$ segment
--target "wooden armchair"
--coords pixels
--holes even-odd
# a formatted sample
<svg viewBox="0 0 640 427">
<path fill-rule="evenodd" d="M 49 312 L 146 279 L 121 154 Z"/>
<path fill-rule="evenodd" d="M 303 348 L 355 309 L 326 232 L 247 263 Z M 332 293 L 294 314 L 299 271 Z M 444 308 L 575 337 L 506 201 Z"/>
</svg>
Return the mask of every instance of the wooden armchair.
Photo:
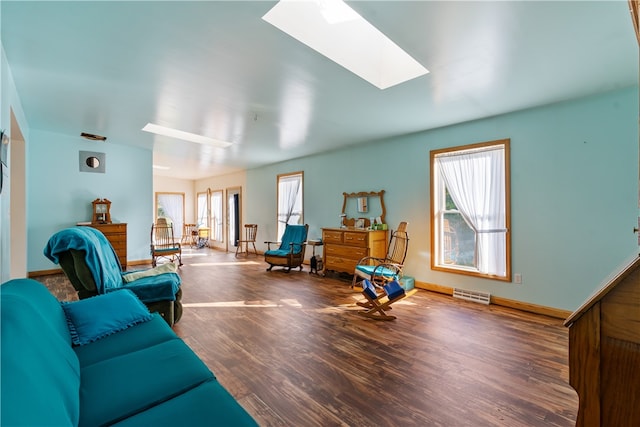
<svg viewBox="0 0 640 427">
<path fill-rule="evenodd" d="M 287 272 L 294 268 L 298 267 L 302 272 L 308 231 L 308 225 L 293 225 L 287 224 L 280 242 L 264 242 L 268 245 L 268 249 L 265 253 L 265 261 L 271 265 L 266 271 L 270 271 L 275 266 L 280 266 L 285 267 Z M 279 244 L 279 249 L 271 249 L 271 244 Z"/>
<path fill-rule="evenodd" d="M 152 259 L 152 266 L 155 267 L 159 258 L 165 258 L 170 260 L 170 262 L 178 261 L 178 266 L 182 266 L 181 256 L 182 254 L 181 243 L 175 238 L 172 225 L 167 223 L 164 218 L 159 218 L 157 224 L 152 224 L 151 231 L 151 238 L 150 251 Z"/>
<path fill-rule="evenodd" d="M 239 254 L 244 254 L 249 255 L 249 245 L 251 244 L 253 247 L 253 252 L 256 256 L 258 255 L 257 250 L 255 244 L 257 234 L 258 224 L 245 224 L 245 238 L 238 240 L 235 254 L 236 258 Z M 243 252 L 242 248 L 243 244 L 245 246 L 245 250 Z"/>
</svg>

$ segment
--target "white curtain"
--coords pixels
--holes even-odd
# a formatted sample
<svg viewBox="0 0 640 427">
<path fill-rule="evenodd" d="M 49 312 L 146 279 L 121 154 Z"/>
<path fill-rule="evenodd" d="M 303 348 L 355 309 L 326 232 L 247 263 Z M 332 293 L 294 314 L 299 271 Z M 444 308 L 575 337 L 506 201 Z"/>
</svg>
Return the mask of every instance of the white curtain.
<svg viewBox="0 0 640 427">
<path fill-rule="evenodd" d="M 505 148 L 501 146 L 476 151 L 460 152 L 441 155 L 436 158 L 442 177 L 453 200 L 464 219 L 476 233 L 477 268 L 481 273 L 502 276 L 506 276 L 506 230 L 505 169 Z"/>
<path fill-rule="evenodd" d="M 207 193 L 197 194 L 197 222 L 196 226 L 208 226 L 207 209 Z"/>
<path fill-rule="evenodd" d="M 160 193 L 158 196 L 158 204 L 173 223 L 174 235 L 176 238 L 181 239 L 182 235 L 184 219 L 183 217 L 184 205 L 183 196 L 176 194 Z"/>
<path fill-rule="evenodd" d="M 222 191 L 217 191 L 212 193 L 211 200 L 211 207 L 213 215 L 212 219 L 213 235 L 213 239 L 222 242 L 223 240 L 223 214 Z"/>
<path fill-rule="evenodd" d="M 279 178 L 278 197 L 278 237 L 283 235 L 286 224 L 299 224 L 302 216 L 302 179 L 301 175 L 293 175 Z"/>
</svg>

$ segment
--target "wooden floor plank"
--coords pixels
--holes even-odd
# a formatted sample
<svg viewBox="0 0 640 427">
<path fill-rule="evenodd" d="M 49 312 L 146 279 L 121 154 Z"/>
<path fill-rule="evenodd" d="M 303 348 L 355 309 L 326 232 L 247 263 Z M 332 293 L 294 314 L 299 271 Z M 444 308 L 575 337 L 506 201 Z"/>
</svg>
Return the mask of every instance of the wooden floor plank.
<svg viewBox="0 0 640 427">
<path fill-rule="evenodd" d="M 191 249 L 184 252 L 182 268 L 184 316 L 174 329 L 194 350 L 216 375 L 218 379 L 255 418 L 261 426 L 474 426 L 532 427 L 537 426 L 574 426 L 578 403 L 576 394 L 568 382 L 567 347 L 568 333 L 561 320 L 492 305 L 484 306 L 421 290 L 392 306 L 396 321 L 377 321 L 358 316 L 355 302 L 362 299 L 345 278 L 309 276 L 308 271 L 265 271 L 266 265 L 260 257 L 238 258 L 220 251 Z M 69 295 L 60 278 L 37 278 L 55 288 L 60 295 Z"/>
</svg>

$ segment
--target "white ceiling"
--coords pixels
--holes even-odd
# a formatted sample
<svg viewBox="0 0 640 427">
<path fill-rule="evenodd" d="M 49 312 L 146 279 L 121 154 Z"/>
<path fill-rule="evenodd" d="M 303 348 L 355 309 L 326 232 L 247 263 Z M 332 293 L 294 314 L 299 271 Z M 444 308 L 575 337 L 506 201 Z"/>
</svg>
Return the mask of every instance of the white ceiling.
<svg viewBox="0 0 640 427">
<path fill-rule="evenodd" d="M 626 0 L 596 1 L 471 1 L 355 1 L 348 4 L 431 71 L 426 75 L 382 91 L 313 51 L 260 18 L 276 3 L 272 1 L 207 1 L 15 2 L 1 1 L 1 38 L 29 127 L 71 135 L 87 132 L 108 136 L 107 144 L 128 144 L 153 149 L 154 164 L 172 167 L 154 174 L 189 179 L 214 176 L 387 137 L 429 129 L 630 86 L 638 85 L 638 47 Z M 226 150 L 155 136 L 140 129 L 149 122 L 235 143 Z"/>
</svg>

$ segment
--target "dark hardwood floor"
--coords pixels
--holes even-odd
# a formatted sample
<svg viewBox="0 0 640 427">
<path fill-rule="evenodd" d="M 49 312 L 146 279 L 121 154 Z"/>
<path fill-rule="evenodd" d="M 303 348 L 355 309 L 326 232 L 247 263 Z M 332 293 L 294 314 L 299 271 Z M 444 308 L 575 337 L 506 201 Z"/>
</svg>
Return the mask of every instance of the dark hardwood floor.
<svg viewBox="0 0 640 427">
<path fill-rule="evenodd" d="M 577 395 L 568 382 L 567 331 L 560 320 L 510 309 L 461 301 L 447 296 L 421 290 L 392 306 L 397 320 L 388 322 L 366 319 L 355 314 L 361 293 L 350 289 L 350 279 L 309 275 L 309 269 L 287 273 L 275 270 L 268 273 L 262 257 L 237 258 L 223 251 L 185 250 L 182 267 L 184 316 L 174 329 L 208 365 L 218 379 L 262 426 L 570 426 L 574 426 L 578 403 Z M 59 285 L 63 278 L 37 278 L 46 283 L 55 283 L 61 299 L 66 298 Z"/>
</svg>

